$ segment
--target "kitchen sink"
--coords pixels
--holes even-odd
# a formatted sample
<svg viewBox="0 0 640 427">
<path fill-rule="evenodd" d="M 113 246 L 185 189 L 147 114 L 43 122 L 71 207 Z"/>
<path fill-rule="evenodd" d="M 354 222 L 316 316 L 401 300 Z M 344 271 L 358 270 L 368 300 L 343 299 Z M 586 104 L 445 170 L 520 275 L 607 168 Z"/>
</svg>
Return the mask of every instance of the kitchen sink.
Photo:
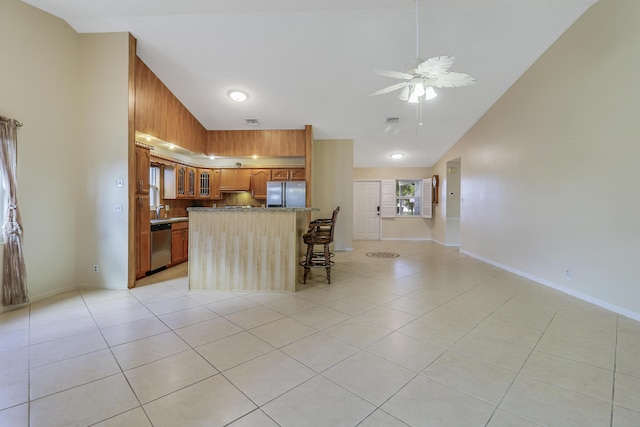
<svg viewBox="0 0 640 427">
<path fill-rule="evenodd" d="M 179 222 L 188 221 L 189 217 L 178 217 L 176 218 L 156 219 L 152 219 L 150 220 L 151 224 L 165 224 Z"/>
</svg>

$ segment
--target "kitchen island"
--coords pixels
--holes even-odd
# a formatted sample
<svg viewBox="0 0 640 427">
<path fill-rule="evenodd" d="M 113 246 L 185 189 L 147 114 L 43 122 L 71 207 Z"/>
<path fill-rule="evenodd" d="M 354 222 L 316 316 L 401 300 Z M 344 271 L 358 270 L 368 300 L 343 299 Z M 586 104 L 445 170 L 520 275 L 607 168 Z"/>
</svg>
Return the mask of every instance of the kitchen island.
<svg viewBox="0 0 640 427">
<path fill-rule="evenodd" d="M 298 263 L 306 248 L 302 248 L 302 234 L 307 231 L 309 211 L 319 210 L 314 208 L 213 208 L 193 207 L 187 209 L 189 213 L 189 288 L 194 291 L 213 290 L 238 291 L 295 291 L 299 285 L 302 270 Z"/>
</svg>

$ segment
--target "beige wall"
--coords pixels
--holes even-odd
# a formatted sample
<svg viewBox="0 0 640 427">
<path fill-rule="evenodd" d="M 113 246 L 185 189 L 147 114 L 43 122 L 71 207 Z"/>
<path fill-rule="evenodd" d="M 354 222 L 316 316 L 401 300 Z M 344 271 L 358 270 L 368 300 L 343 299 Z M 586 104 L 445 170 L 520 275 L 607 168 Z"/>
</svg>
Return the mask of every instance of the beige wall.
<svg viewBox="0 0 640 427">
<path fill-rule="evenodd" d="M 630 316 L 640 318 L 640 292 L 637 265 L 640 233 L 638 185 L 640 176 L 637 160 L 640 156 L 640 122 L 637 117 L 640 106 L 637 77 L 640 73 L 640 58 L 638 54 L 640 2 L 633 0 L 602 0 L 585 13 L 477 123 L 435 165 L 436 173 L 445 176 L 446 161 L 460 157 L 462 171 L 461 250 L 475 256 Z M 434 238 L 444 241 L 446 225 L 440 204 L 434 223 Z M 567 266 L 573 271 L 569 281 L 564 274 Z"/>
<path fill-rule="evenodd" d="M 353 250 L 353 244 L 353 140 L 313 140 L 312 194 L 312 207 L 321 209 L 313 213 L 312 218 L 330 218 L 336 206 L 341 206 L 337 221 L 334 238 L 334 244 L 335 250 Z"/>
<path fill-rule="evenodd" d="M 80 35 L 81 82 L 83 121 L 78 125 L 83 139 L 77 148 L 82 167 L 80 174 L 84 179 L 80 180 L 77 193 L 79 210 L 76 223 L 77 238 L 76 247 L 76 283 L 81 288 L 127 288 L 128 250 L 128 71 L 129 33 L 111 33 L 106 34 L 84 34 Z M 115 213 L 115 205 L 122 205 L 122 213 Z M 121 178 L 124 186 L 116 187 L 116 181 Z M 93 272 L 93 265 L 98 265 L 99 272 Z"/>
<path fill-rule="evenodd" d="M 0 67 L 0 114 L 22 121 L 24 125 L 18 132 L 18 199 L 23 221 L 25 258 L 29 293 L 32 300 L 75 287 L 76 219 L 77 214 L 76 181 L 80 179 L 76 150 L 81 139 L 77 129 L 80 123 L 79 55 L 79 37 L 65 22 L 17 0 L 3 0 L 0 4 L 0 37 L 4 58 Z"/>
<path fill-rule="evenodd" d="M 386 240 L 431 240 L 431 235 L 432 219 L 403 217 L 401 218 L 381 218 L 381 239 Z M 422 168 L 412 167 L 410 168 L 355 168 L 353 174 L 353 180 L 366 180 L 379 181 L 382 179 L 422 179 L 432 177 L 432 169 L 425 167 Z"/>
<path fill-rule="evenodd" d="M 126 235 L 127 223 L 112 214 L 94 218 L 105 193 L 111 206 L 117 198 L 108 187 L 115 187 L 115 175 L 126 179 L 126 152 L 126 114 L 123 121 L 115 99 L 124 95 L 123 108 L 126 113 L 126 76 L 120 75 L 122 49 L 127 49 L 128 40 L 120 35 L 105 36 L 96 42 L 91 36 L 79 36 L 63 21 L 17 0 L 3 0 L 0 4 L 0 38 L 3 42 L 3 56 L 10 57 L 0 68 L 0 114 L 17 119 L 24 123 L 18 134 L 18 199 L 23 219 L 25 256 L 29 294 L 32 301 L 81 286 L 126 286 L 126 282 L 110 275 L 84 278 L 84 270 L 100 262 L 103 271 L 127 271 L 127 263 L 120 260 L 128 247 L 120 243 L 122 232 Z M 109 247 L 99 243 L 105 241 L 115 245 Z M 121 201 L 127 209 L 126 197 Z M 96 47 L 96 53 L 87 56 Z M 99 218 L 100 226 L 95 225 Z"/>
</svg>

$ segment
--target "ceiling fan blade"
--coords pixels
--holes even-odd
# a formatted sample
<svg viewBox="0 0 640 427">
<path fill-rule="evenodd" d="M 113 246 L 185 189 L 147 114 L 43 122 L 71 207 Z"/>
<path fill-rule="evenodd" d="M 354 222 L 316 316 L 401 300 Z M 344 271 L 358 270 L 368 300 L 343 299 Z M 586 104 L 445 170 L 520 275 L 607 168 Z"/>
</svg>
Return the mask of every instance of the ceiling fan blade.
<svg viewBox="0 0 640 427">
<path fill-rule="evenodd" d="M 461 87 L 471 85 L 476 83 L 476 79 L 472 76 L 468 74 L 464 73 L 454 72 L 451 72 L 438 76 L 433 81 L 432 85 L 439 88 L 448 88 Z"/>
<path fill-rule="evenodd" d="M 447 73 L 453 64 L 455 57 L 451 56 L 437 56 L 428 59 L 421 63 L 416 67 L 416 73 L 422 75 L 432 76 Z"/>
<path fill-rule="evenodd" d="M 379 90 L 375 92 L 370 94 L 370 96 L 378 95 L 392 92 L 396 90 L 400 89 L 404 87 L 409 83 L 407 82 L 401 82 L 403 83 L 398 83 Z"/>
<path fill-rule="evenodd" d="M 403 79 L 408 80 L 413 78 L 414 77 L 410 74 L 403 72 L 392 71 L 386 70 L 375 69 L 374 71 L 375 73 L 383 76 L 390 77 L 398 79 Z"/>
</svg>

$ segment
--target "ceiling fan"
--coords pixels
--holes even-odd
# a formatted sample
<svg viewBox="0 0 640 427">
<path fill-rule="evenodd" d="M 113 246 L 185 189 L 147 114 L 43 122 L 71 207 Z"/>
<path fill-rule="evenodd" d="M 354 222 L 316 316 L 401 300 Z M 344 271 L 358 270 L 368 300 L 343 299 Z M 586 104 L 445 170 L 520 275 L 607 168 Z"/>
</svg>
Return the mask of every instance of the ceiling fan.
<svg viewBox="0 0 640 427">
<path fill-rule="evenodd" d="M 380 70 L 374 70 L 377 74 L 407 81 L 392 85 L 372 93 L 371 96 L 389 93 L 401 89 L 399 99 L 417 104 L 422 96 L 428 100 L 438 96 L 433 88 L 447 88 L 468 86 L 477 82 L 470 74 L 449 71 L 453 64 L 455 58 L 451 56 L 436 56 L 425 60 L 419 57 L 419 0 L 416 0 L 416 59 L 409 63 L 407 72 Z"/>
</svg>

